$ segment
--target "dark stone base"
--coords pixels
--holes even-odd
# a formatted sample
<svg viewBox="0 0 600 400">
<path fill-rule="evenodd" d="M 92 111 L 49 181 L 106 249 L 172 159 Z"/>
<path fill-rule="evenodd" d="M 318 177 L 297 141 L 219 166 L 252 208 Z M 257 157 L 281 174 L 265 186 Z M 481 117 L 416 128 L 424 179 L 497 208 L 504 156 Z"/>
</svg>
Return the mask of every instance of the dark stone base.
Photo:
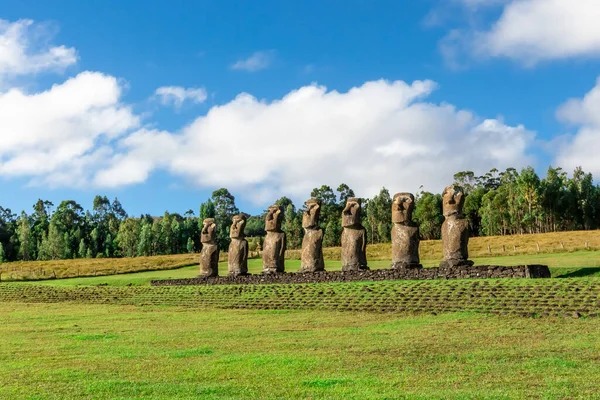
<svg viewBox="0 0 600 400">
<path fill-rule="evenodd" d="M 525 271 L 526 276 L 524 277 L 529 278 L 551 278 L 551 274 L 549 269 L 548 266 L 542 265 L 528 265 Z"/>
<path fill-rule="evenodd" d="M 398 262 L 396 263 L 392 263 L 390 267 L 392 269 L 419 269 L 423 268 L 422 264 L 416 263 L 412 263 Z"/>
<path fill-rule="evenodd" d="M 155 280 L 150 283 L 154 286 L 200 285 L 229 284 L 293 284 L 327 282 L 375 281 L 388 280 L 420 280 L 443 279 L 528 278 L 550 278 L 550 272 L 548 267 L 543 265 L 527 265 L 514 267 L 498 266 L 477 266 L 454 268 L 416 268 L 346 271 L 303 273 L 283 273 L 252 275 L 232 277 L 217 277 L 164 280 Z"/>
<path fill-rule="evenodd" d="M 208 278 L 219 277 L 218 272 L 210 272 L 212 273 L 205 274 L 201 274 L 200 273 L 199 278 Z"/>
<path fill-rule="evenodd" d="M 345 272 L 353 272 L 364 271 L 368 271 L 371 269 L 368 267 L 369 266 L 356 264 L 357 265 L 346 265 L 342 267 L 342 271 Z"/>
<path fill-rule="evenodd" d="M 228 277 L 237 277 L 246 276 L 250 275 L 250 274 L 246 272 L 247 273 L 230 273 L 229 272 Z"/>
<path fill-rule="evenodd" d="M 265 269 L 264 271 L 263 269 L 262 275 L 273 275 L 284 274 L 287 272 L 283 271 L 279 271 L 274 269 Z M 250 276 L 252 274 L 247 274 L 247 276 Z"/>
<path fill-rule="evenodd" d="M 445 260 L 440 263 L 439 267 L 443 269 L 454 268 L 459 268 L 472 267 L 474 264 L 474 262 L 470 260 Z"/>
</svg>

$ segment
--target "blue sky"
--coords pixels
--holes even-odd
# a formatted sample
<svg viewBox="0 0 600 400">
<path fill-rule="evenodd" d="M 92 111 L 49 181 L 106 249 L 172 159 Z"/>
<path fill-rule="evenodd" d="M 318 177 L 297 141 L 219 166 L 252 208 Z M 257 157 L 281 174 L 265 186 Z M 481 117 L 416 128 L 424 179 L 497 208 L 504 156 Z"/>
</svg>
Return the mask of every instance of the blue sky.
<svg viewBox="0 0 600 400">
<path fill-rule="evenodd" d="M 195 211 L 214 189 L 228 186 L 242 210 L 257 213 L 283 194 L 303 202 L 313 186 L 346 182 L 361 196 L 371 196 L 384 185 L 391 191 L 441 190 L 454 173 L 467 168 L 481 174 L 492 168 L 535 166 L 541 174 L 550 163 L 570 169 L 578 165 L 600 177 L 600 165 L 592 148 L 600 142 L 600 89 L 596 88 L 600 62 L 600 4 L 593 0 L 570 0 L 270 1 L 241 2 L 233 1 L 63 1 L 56 3 L 23 0 L 1 4 L 0 25 L 0 204 L 16 211 L 29 210 L 38 197 L 56 202 L 73 198 L 87 208 L 96 193 L 120 198 L 129 214 Z"/>
</svg>

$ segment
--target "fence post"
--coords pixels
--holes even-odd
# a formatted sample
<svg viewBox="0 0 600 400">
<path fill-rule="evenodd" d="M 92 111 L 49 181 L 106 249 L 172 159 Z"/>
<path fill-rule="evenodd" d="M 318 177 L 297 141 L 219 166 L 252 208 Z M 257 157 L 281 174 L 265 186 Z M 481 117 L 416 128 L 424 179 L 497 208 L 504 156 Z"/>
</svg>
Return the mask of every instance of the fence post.
<svg viewBox="0 0 600 400">
<path fill-rule="evenodd" d="M 491 249 L 489 243 L 487 246 L 488 250 L 488 253 L 492 254 L 491 253 Z"/>
<path fill-rule="evenodd" d="M 540 247 L 539 242 L 536 242 L 537 250 L 539 253 L 540 251 Z"/>
</svg>

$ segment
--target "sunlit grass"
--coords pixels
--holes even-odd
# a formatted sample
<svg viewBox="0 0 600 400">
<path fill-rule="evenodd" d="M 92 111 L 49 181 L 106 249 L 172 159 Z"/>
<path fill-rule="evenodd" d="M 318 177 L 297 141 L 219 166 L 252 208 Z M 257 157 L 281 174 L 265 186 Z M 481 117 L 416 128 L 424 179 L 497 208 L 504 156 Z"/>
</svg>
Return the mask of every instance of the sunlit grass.
<svg viewBox="0 0 600 400">
<path fill-rule="evenodd" d="M 93 398 L 98 399 L 186 399 L 209 398 L 245 399 L 320 398 L 337 399 L 396 398 L 425 399 L 505 398 L 510 399 L 548 398 L 592 398 L 596 396 L 600 370 L 597 366 L 600 349 L 600 326 L 595 319 L 574 319 L 494 317 L 469 314 L 447 314 L 436 316 L 405 316 L 349 312 L 313 311 L 205 310 L 105 305 L 0 303 L 3 322 L 0 326 L 0 398 L 21 399 Z"/>
</svg>

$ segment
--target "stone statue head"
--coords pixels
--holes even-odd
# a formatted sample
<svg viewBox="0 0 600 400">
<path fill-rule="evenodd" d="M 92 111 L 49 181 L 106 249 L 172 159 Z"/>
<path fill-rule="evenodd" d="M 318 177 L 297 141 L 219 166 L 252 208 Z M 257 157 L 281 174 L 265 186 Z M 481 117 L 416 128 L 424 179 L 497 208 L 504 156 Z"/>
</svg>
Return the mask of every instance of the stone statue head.
<svg viewBox="0 0 600 400">
<path fill-rule="evenodd" d="M 310 199 L 305 202 L 306 208 L 303 214 L 302 225 L 303 228 L 314 228 L 318 226 L 321 207 L 321 201 L 317 199 Z"/>
<path fill-rule="evenodd" d="M 230 237 L 233 238 L 242 239 L 246 236 L 244 234 L 244 230 L 246 223 L 246 216 L 243 214 L 238 214 L 240 215 L 235 215 L 232 220 L 232 224 L 230 228 Z"/>
<path fill-rule="evenodd" d="M 453 215 L 462 216 L 465 197 L 462 188 L 456 185 L 450 185 L 444 189 L 443 196 L 443 213 L 445 217 L 451 216 Z"/>
<path fill-rule="evenodd" d="M 348 198 L 346 205 L 342 213 L 342 227 L 350 227 L 361 224 L 361 206 L 358 198 Z"/>
<path fill-rule="evenodd" d="M 216 226 L 215 222 L 213 218 L 208 218 L 203 220 L 203 226 L 201 232 L 201 242 L 208 244 L 214 244 L 216 240 Z"/>
<path fill-rule="evenodd" d="M 407 224 L 412 223 L 412 215 L 414 210 L 415 204 L 415 200 L 413 194 L 409 193 L 396 193 L 393 198 L 392 207 L 392 223 Z"/>
<path fill-rule="evenodd" d="M 283 218 L 284 214 L 283 213 L 283 207 L 277 205 L 273 205 L 268 208 L 265 223 L 265 230 L 267 231 L 280 232 Z"/>
</svg>

